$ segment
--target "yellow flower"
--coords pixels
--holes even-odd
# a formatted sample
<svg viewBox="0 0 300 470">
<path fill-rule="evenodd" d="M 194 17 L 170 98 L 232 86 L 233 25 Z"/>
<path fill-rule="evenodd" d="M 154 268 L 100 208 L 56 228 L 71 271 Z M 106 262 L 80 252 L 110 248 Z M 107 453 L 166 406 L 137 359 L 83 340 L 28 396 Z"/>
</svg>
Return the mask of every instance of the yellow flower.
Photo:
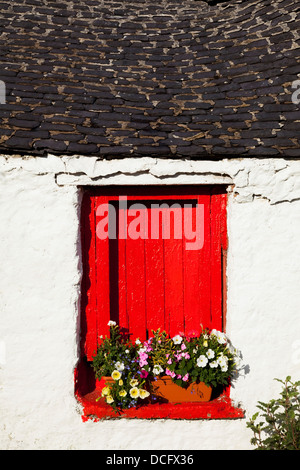
<svg viewBox="0 0 300 470">
<path fill-rule="evenodd" d="M 110 392 L 110 388 L 107 386 L 103 388 L 101 394 L 103 396 L 109 395 Z"/>
<path fill-rule="evenodd" d="M 127 394 L 126 390 L 122 389 L 119 393 L 119 394 L 121 397 L 125 397 Z"/>
<path fill-rule="evenodd" d="M 118 380 L 121 378 L 121 373 L 119 371 L 115 370 L 114 370 L 111 375 L 112 378 L 117 381 Z"/>
<path fill-rule="evenodd" d="M 121 378 L 119 381 L 119 385 L 122 386 L 123 384 L 123 380 Z"/>
<path fill-rule="evenodd" d="M 205 340 L 203 343 L 204 348 L 205 347 L 208 347 L 208 342 Z"/>
<path fill-rule="evenodd" d="M 140 392 L 138 388 L 136 387 L 134 387 L 130 389 L 130 393 L 129 391 L 131 397 L 134 398 L 138 398 L 140 394 Z"/>
<path fill-rule="evenodd" d="M 136 387 L 138 384 L 138 380 L 134 379 L 131 379 L 130 382 L 131 387 Z"/>
<path fill-rule="evenodd" d="M 113 403 L 114 401 L 113 397 L 109 395 L 109 396 L 106 397 L 106 402 L 109 404 Z"/>
<path fill-rule="evenodd" d="M 147 390 L 141 389 L 139 390 L 140 398 L 142 398 L 143 399 L 149 396 L 150 394 Z"/>
</svg>

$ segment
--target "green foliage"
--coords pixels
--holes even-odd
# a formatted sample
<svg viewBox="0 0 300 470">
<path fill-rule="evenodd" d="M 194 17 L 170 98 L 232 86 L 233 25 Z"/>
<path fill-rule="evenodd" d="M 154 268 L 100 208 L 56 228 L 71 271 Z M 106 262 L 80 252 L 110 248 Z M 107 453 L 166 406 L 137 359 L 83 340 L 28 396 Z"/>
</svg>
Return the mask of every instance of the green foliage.
<svg viewBox="0 0 300 470">
<path fill-rule="evenodd" d="M 153 365 L 155 364 L 161 366 L 162 368 L 166 368 L 169 355 L 173 354 L 174 350 L 174 345 L 172 340 L 165 331 L 157 330 L 152 330 L 153 336 L 151 339 L 151 349 L 152 347 L 151 356 L 151 360 Z"/>
<path fill-rule="evenodd" d="M 122 336 L 118 325 L 114 324 L 114 322 L 110 322 L 110 332 L 109 337 L 101 338 L 101 342 L 98 346 L 97 352 L 93 359 L 92 366 L 94 370 L 96 378 L 99 379 L 104 376 L 111 376 L 112 372 L 116 369 L 116 363 L 124 364 L 124 368 L 130 369 L 133 376 L 138 371 L 138 367 L 135 361 L 137 354 L 138 346 L 127 340 Z"/>
<path fill-rule="evenodd" d="M 247 423 L 247 427 L 251 429 L 254 435 L 250 441 L 252 445 L 256 446 L 256 450 L 300 450 L 300 381 L 292 382 L 290 376 L 287 376 L 285 380 L 275 379 L 283 385 L 279 398 L 271 400 L 267 403 L 259 401 L 257 407 L 261 412 L 255 413 Z"/>
</svg>

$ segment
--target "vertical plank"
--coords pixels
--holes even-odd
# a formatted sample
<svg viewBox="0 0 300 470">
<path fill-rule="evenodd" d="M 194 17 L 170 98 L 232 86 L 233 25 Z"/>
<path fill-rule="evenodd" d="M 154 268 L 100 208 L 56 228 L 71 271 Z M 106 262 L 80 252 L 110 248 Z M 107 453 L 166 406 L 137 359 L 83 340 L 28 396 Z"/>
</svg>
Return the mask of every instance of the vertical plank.
<svg viewBox="0 0 300 470">
<path fill-rule="evenodd" d="M 127 300 L 126 267 L 126 241 L 127 225 L 126 221 L 127 211 L 125 208 L 119 208 L 118 213 L 118 254 L 119 282 L 118 301 L 119 299 L 119 324 L 121 328 L 127 333 L 129 333 L 129 321 L 127 309 Z"/>
<path fill-rule="evenodd" d="M 119 261 L 118 230 L 118 225 L 117 221 L 118 217 L 118 212 L 116 206 L 113 201 L 109 201 L 109 246 L 108 250 L 109 254 L 107 261 L 105 254 L 104 263 L 109 262 L 109 285 L 108 289 L 109 297 L 109 304 L 108 304 L 110 311 L 109 316 L 110 320 L 114 321 L 118 324 L 120 324 L 119 317 L 119 297 L 120 293 L 119 278 Z M 102 249 L 107 250 L 106 246 L 102 245 Z M 105 269 L 105 263 L 104 265 L 104 271 Z"/>
<path fill-rule="evenodd" d="M 185 258 L 185 281 L 184 283 L 185 303 L 186 333 L 193 330 L 197 333 L 210 326 L 211 305 L 210 298 L 210 258 L 211 248 L 210 241 L 211 237 L 210 228 L 210 194 L 202 195 L 197 198 L 197 204 L 203 207 L 203 220 L 201 212 L 201 220 L 199 219 L 198 225 L 201 224 L 197 230 L 203 230 L 203 233 L 197 235 L 199 241 L 203 239 L 203 246 L 196 250 L 185 250 L 184 254 Z M 193 207 L 192 211 L 187 211 L 188 215 L 192 216 L 194 232 L 196 230 L 196 217 L 200 217 L 200 212 L 197 213 L 197 208 Z"/>
<path fill-rule="evenodd" d="M 203 249 L 199 253 L 199 266 L 200 264 L 199 274 L 200 307 L 200 325 L 204 328 L 209 328 L 211 325 L 211 285 L 210 281 L 211 275 L 211 226 L 210 222 L 211 204 L 211 200 L 210 193 L 206 195 L 201 195 L 198 199 L 198 203 L 204 205 L 204 242 Z"/>
<path fill-rule="evenodd" d="M 96 245 L 95 260 L 97 269 L 96 270 L 95 289 L 96 287 L 96 317 L 97 335 L 98 339 L 100 335 L 107 335 L 109 331 L 108 323 L 111 319 L 110 296 L 110 250 L 108 232 L 108 224 L 106 227 L 107 235 L 105 238 L 103 227 L 104 223 L 109 221 L 109 205 L 107 196 L 96 196 L 95 199 L 96 235 Z"/>
<path fill-rule="evenodd" d="M 187 244 L 191 241 L 190 237 L 187 239 L 186 227 L 189 225 L 195 233 L 196 229 L 196 225 L 195 221 L 196 215 L 196 209 L 194 205 L 190 208 L 185 207 L 184 212 L 184 221 L 183 226 L 184 230 L 183 249 L 183 278 L 184 300 L 185 332 L 185 333 L 189 335 L 195 332 L 200 333 L 201 307 L 200 298 L 200 281 L 199 276 L 200 274 L 199 249 L 189 249 Z"/>
<path fill-rule="evenodd" d="M 165 318 L 165 290 L 164 267 L 164 247 L 163 240 L 161 236 L 162 221 L 159 215 L 160 210 L 157 208 L 152 208 L 148 207 L 149 233 L 148 239 L 145 244 L 145 271 L 147 323 L 146 327 L 148 336 L 152 336 L 152 330 L 156 331 L 159 327 L 162 331 L 166 329 Z"/>
<path fill-rule="evenodd" d="M 88 208 L 88 204 L 84 205 L 83 210 L 89 210 L 88 219 L 88 227 L 85 227 L 85 252 L 88 265 L 87 269 L 88 273 L 86 287 L 86 295 L 87 299 L 86 308 L 86 332 L 85 353 L 89 361 L 92 359 L 97 349 L 97 325 L 96 314 L 97 310 L 96 301 L 96 261 L 95 257 L 96 247 L 96 237 L 95 214 L 95 199 L 92 195 L 89 200 L 89 209 Z M 88 234 L 88 230 L 89 228 L 89 236 Z"/>
<path fill-rule="evenodd" d="M 221 208 L 222 194 L 216 193 L 213 192 L 211 198 L 211 232 L 212 236 L 211 239 L 211 327 L 220 330 L 223 328 L 222 299 L 222 262 L 221 239 Z"/>
<path fill-rule="evenodd" d="M 141 209 L 134 214 L 133 205 L 128 202 L 128 237 L 126 241 L 126 295 L 127 311 L 129 327 L 132 339 L 140 338 L 142 340 L 146 340 L 146 313 L 145 290 L 145 242 L 142 224 L 146 221 L 147 213 L 146 209 Z M 138 236 L 138 231 L 141 234 Z"/>
<path fill-rule="evenodd" d="M 228 198 L 224 188 L 224 192 L 220 194 L 220 226 L 221 232 L 220 237 L 221 235 L 221 245 L 223 250 L 226 251 L 228 248 L 228 242 L 227 221 L 227 200 Z"/>
<path fill-rule="evenodd" d="M 90 271 L 89 248 L 91 237 L 90 215 L 91 209 L 91 200 L 89 192 L 85 192 L 82 199 L 81 214 L 80 220 L 81 222 L 81 241 L 82 263 L 82 267 L 83 273 L 81 283 L 81 306 L 80 327 L 81 331 L 80 344 L 80 348 L 82 356 L 87 356 L 87 313 L 90 301 L 88 293 L 90 283 L 89 279 L 90 275 Z"/>
<path fill-rule="evenodd" d="M 226 326 L 227 304 L 227 257 L 228 243 L 227 220 L 227 194 L 224 189 L 224 193 L 220 195 L 221 199 L 221 256 L 222 256 L 221 260 L 222 282 L 222 293 L 221 291 L 222 299 L 222 331 L 226 332 Z"/>
<path fill-rule="evenodd" d="M 165 289 L 165 312 L 167 329 L 170 335 L 173 336 L 185 330 L 184 311 L 183 278 L 183 239 L 175 239 L 174 234 L 171 212 L 174 211 L 174 220 L 178 227 L 182 218 L 182 208 L 171 209 L 167 209 L 163 209 L 163 229 L 166 236 L 163 240 L 164 242 Z M 168 238 L 167 223 L 171 224 L 170 238 Z"/>
</svg>

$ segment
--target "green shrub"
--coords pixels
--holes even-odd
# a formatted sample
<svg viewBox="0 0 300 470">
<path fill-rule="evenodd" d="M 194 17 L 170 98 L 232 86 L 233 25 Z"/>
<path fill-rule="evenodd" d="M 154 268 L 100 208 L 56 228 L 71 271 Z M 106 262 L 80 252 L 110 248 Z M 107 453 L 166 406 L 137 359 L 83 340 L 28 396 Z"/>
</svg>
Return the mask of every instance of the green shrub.
<svg viewBox="0 0 300 470">
<path fill-rule="evenodd" d="M 266 403 L 259 401 L 257 407 L 262 411 L 254 414 L 250 421 L 246 423 L 248 428 L 252 429 L 254 436 L 250 441 L 252 445 L 256 446 L 256 450 L 300 450 L 300 381 L 292 383 L 290 375 L 284 380 L 274 379 L 283 384 L 282 390 L 278 399 L 273 399 Z"/>
</svg>

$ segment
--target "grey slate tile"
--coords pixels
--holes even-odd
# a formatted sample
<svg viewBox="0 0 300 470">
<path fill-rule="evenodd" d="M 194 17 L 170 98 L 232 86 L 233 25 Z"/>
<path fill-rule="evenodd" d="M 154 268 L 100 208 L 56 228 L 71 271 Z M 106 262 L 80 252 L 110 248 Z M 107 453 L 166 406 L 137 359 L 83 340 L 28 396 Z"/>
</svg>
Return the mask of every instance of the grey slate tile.
<svg viewBox="0 0 300 470">
<path fill-rule="evenodd" d="M 19 152 L 96 155 L 106 157 L 138 156 L 147 155 L 198 158 L 219 158 L 239 155 L 251 157 L 274 156 L 299 157 L 300 105 L 292 103 L 293 82 L 299 79 L 300 43 L 297 33 L 300 23 L 300 13 L 298 0 L 279 0 L 275 3 L 268 0 L 229 0 L 224 2 L 185 0 L 165 0 L 155 5 L 146 0 L 128 0 L 126 4 L 118 0 L 74 0 L 58 3 L 50 0 L 42 4 L 37 0 L 15 0 L 0 4 L 0 78 L 6 85 L 6 104 L 0 104 L 1 134 L 10 138 L 1 140 L 0 149 Z M 207 131 L 205 136 L 190 142 L 185 138 Z"/>
</svg>

